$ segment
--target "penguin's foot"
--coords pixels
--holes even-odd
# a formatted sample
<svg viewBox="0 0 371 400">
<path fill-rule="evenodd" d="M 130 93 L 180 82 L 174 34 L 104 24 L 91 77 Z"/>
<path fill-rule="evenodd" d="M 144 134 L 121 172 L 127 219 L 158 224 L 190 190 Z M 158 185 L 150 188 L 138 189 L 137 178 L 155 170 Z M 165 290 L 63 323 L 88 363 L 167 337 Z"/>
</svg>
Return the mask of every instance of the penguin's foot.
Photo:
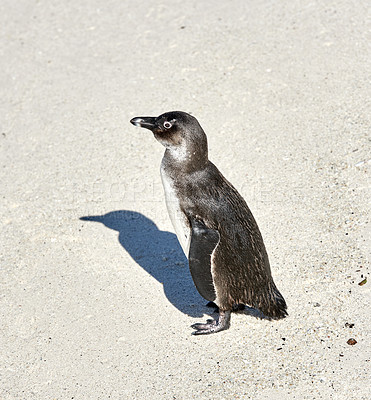
<svg viewBox="0 0 371 400">
<path fill-rule="evenodd" d="M 234 304 L 232 310 L 233 312 L 237 312 L 245 310 L 245 305 L 240 303 L 238 304 Z"/>
<path fill-rule="evenodd" d="M 209 334 L 218 332 L 229 328 L 230 324 L 230 321 L 231 311 L 220 311 L 218 322 L 214 320 L 209 319 L 206 324 L 202 323 L 197 323 L 192 325 L 192 328 L 197 330 L 191 333 L 194 335 Z"/>
</svg>

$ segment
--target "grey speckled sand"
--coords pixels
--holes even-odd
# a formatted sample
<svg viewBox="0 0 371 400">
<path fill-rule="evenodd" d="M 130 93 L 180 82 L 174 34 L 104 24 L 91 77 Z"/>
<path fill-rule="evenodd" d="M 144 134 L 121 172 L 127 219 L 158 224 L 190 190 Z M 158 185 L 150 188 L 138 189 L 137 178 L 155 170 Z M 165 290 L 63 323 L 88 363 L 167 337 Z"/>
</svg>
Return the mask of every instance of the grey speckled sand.
<svg viewBox="0 0 371 400">
<path fill-rule="evenodd" d="M 0 109 L 1 181 L 0 360 L 0 400 L 131 399 L 304 399 L 365 400 L 369 395 L 367 372 L 370 368 L 370 282 L 359 285 L 369 274 L 370 229 L 368 225 L 370 185 L 369 30 L 366 1 L 315 2 L 311 1 L 182 1 L 104 2 L 16 1 L 0 1 Z M 232 329 L 212 336 L 191 336 L 190 324 L 213 316 L 194 287 L 187 266 L 168 219 L 158 170 L 163 150 L 150 135 L 129 125 L 131 116 L 154 115 L 176 108 L 195 114 L 209 137 L 210 157 L 247 200 L 263 234 L 277 285 L 288 303 L 290 317 L 278 322 L 258 319 L 253 309 L 234 314 Z"/>
</svg>

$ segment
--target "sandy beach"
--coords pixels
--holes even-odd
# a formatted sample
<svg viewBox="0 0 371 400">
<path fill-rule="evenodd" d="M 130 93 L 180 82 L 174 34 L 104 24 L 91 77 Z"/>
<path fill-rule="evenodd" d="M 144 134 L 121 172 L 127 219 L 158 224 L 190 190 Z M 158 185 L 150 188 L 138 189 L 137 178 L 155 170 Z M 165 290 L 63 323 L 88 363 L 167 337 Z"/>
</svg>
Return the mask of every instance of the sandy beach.
<svg viewBox="0 0 371 400">
<path fill-rule="evenodd" d="M 0 335 L 0 400 L 104 400 L 141 399 L 161 400 L 214 399 L 289 400 L 368 400 L 370 395 L 370 227 L 370 36 L 369 1 L 342 0 L 337 2 L 244 0 L 220 1 L 86 1 L 4 0 L 0 2 L 0 144 L 1 148 Z M 231 329 L 213 335 L 193 336 L 191 325 L 215 316 L 193 285 L 187 263 L 167 214 L 159 169 L 164 150 L 150 132 L 133 127 L 128 121 L 135 116 L 156 115 L 176 109 L 194 114 L 208 135 L 210 159 L 245 198 L 259 225 L 269 255 L 273 276 L 287 303 L 289 316 L 281 321 L 262 320 L 247 311 L 232 314 Z"/>
</svg>

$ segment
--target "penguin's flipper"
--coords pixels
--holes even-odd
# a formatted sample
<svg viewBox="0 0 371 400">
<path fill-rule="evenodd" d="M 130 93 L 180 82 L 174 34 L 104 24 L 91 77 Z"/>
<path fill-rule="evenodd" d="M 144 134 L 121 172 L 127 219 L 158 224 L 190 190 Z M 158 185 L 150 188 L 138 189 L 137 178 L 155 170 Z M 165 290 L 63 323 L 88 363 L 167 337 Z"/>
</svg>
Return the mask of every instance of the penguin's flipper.
<svg viewBox="0 0 371 400">
<path fill-rule="evenodd" d="M 199 293 L 208 301 L 214 301 L 216 297 L 214 285 L 211 270 L 211 255 L 215 248 L 219 242 L 220 236 L 218 231 L 207 227 L 202 221 L 190 217 L 191 229 L 191 238 L 189 254 L 189 266 L 193 281 Z"/>
<path fill-rule="evenodd" d="M 192 277 L 196 287 L 200 294 L 207 300 L 212 302 L 216 299 L 216 295 L 211 270 L 211 255 L 218 244 L 220 239 L 220 235 L 218 231 L 207 227 L 202 221 L 196 219 L 190 218 L 191 230 L 191 238 L 189 254 L 189 265 Z M 209 320 L 205 323 L 198 323 L 191 325 L 195 330 L 192 335 L 201 335 L 215 333 L 229 328 L 230 322 L 231 310 L 219 310 L 219 317 L 218 321 L 214 320 Z"/>
</svg>

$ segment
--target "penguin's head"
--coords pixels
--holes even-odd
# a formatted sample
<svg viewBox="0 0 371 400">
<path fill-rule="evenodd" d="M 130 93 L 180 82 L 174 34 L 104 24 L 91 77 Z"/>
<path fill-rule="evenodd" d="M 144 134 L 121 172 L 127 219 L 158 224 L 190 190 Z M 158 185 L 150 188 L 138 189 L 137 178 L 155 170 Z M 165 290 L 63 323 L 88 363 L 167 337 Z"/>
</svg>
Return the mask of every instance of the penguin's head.
<svg viewBox="0 0 371 400">
<path fill-rule="evenodd" d="M 202 128 L 196 118 L 187 113 L 179 111 L 173 111 L 162 114 L 157 117 L 137 117 L 130 120 L 133 125 L 145 128 L 151 130 L 158 141 L 167 148 L 180 154 L 193 153 L 193 149 L 198 149 L 206 152 L 206 158 L 207 156 L 207 141 L 206 136 Z"/>
</svg>

